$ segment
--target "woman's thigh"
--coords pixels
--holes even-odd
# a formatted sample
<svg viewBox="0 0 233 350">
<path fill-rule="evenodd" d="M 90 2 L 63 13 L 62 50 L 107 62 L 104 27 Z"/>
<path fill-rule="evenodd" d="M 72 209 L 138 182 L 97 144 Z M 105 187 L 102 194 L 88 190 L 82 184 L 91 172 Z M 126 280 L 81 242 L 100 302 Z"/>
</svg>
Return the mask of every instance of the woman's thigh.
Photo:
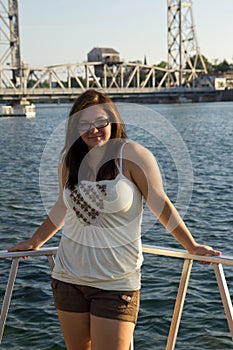
<svg viewBox="0 0 233 350">
<path fill-rule="evenodd" d="M 131 341 L 133 336 L 135 325 L 133 322 L 122 321 L 114 319 L 99 317 L 92 315 L 91 314 L 90 319 L 91 325 L 90 323 L 91 337 L 92 345 L 91 350 L 129 350 Z"/>
<path fill-rule="evenodd" d="M 70 312 L 58 310 L 58 316 L 60 323 L 64 339 L 66 344 L 67 350 L 91 350 L 90 329 L 90 313 L 82 313 Z"/>
</svg>

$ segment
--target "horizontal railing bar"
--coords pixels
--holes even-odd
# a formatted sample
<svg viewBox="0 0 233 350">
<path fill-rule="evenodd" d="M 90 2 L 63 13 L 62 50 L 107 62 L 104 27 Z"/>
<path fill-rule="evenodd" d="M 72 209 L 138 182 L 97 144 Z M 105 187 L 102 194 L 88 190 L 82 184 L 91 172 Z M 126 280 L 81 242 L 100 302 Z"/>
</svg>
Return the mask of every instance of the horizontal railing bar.
<svg viewBox="0 0 233 350">
<path fill-rule="evenodd" d="M 49 247 L 45 248 L 41 248 L 38 250 L 21 251 L 9 252 L 6 250 L 0 250 L 0 258 L 9 258 L 29 256 L 43 256 L 54 255 L 57 253 L 58 247 Z"/>
<path fill-rule="evenodd" d="M 224 255 L 218 256 L 202 256 L 198 255 L 190 254 L 186 251 L 181 249 L 177 249 L 167 248 L 151 245 L 143 245 L 143 252 L 153 254 L 164 256 L 193 260 L 213 263 L 226 265 L 233 266 L 233 257 Z M 32 256 L 55 255 L 59 247 L 45 247 L 38 250 L 23 251 L 13 252 L 9 252 L 6 250 L 0 251 L 0 258 L 12 258 L 17 257 Z"/>
<path fill-rule="evenodd" d="M 162 247 L 147 245 L 143 245 L 143 251 L 144 253 L 148 253 L 165 256 L 192 260 L 221 264 L 233 266 L 233 257 L 221 255 L 222 256 L 205 256 L 190 254 L 186 251 L 185 250 L 173 249 L 169 248 L 169 249 Z"/>
</svg>

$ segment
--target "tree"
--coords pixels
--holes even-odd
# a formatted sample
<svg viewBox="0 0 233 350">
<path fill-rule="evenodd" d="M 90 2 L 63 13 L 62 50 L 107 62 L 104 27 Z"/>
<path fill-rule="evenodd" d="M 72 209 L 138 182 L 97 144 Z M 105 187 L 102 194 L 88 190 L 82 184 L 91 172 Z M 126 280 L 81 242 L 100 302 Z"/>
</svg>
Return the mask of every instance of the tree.
<svg viewBox="0 0 233 350">
<path fill-rule="evenodd" d="M 231 70 L 231 66 L 226 60 L 225 58 L 221 63 L 218 64 L 213 66 L 214 73 L 215 72 L 225 72 Z"/>
<path fill-rule="evenodd" d="M 167 62 L 163 61 L 162 61 L 158 64 L 156 64 L 157 67 L 164 68 L 164 70 L 167 66 Z"/>
<path fill-rule="evenodd" d="M 203 54 L 202 57 L 202 58 L 204 62 L 208 73 L 211 73 L 213 70 L 213 66 Z M 199 55 L 198 57 L 196 67 L 196 69 L 203 69 L 203 65 L 201 60 Z M 195 55 L 191 57 L 190 58 L 192 64 L 193 66 L 196 58 L 196 55 Z M 186 63 L 185 69 L 190 69 L 190 67 L 188 63 Z"/>
</svg>

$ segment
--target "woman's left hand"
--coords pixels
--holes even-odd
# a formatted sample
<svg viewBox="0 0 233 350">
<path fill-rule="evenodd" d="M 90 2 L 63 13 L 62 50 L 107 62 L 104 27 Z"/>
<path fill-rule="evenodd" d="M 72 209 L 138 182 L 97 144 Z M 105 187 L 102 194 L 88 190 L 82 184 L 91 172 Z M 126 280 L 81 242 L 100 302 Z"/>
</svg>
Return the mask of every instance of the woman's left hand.
<svg viewBox="0 0 233 350">
<path fill-rule="evenodd" d="M 221 252 L 217 250 L 215 250 L 211 247 L 206 245 L 197 244 L 192 250 L 193 251 L 189 251 L 190 254 L 200 255 L 207 256 L 220 256 L 221 254 Z M 209 265 L 212 263 L 206 262 L 201 262 Z"/>
</svg>

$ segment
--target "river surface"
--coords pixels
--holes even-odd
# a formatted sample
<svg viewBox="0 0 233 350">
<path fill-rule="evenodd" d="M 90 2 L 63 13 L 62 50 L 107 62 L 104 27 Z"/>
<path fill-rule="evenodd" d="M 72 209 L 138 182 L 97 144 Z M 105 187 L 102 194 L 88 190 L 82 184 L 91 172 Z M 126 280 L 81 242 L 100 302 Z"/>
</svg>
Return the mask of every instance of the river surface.
<svg viewBox="0 0 233 350">
<path fill-rule="evenodd" d="M 158 105 L 137 105 L 124 103 L 117 105 L 127 126 L 129 138 L 137 141 L 150 149 L 157 159 L 167 193 L 180 212 L 197 241 L 211 245 L 220 250 L 225 255 L 233 255 L 232 235 L 233 221 L 232 181 L 233 173 L 233 103 L 229 102 L 213 103 Z M 56 163 L 64 141 L 65 123 L 70 105 L 37 105 L 37 115 L 35 119 L 17 118 L 0 118 L 0 158 L 1 162 L 0 207 L 0 227 L 1 241 L 0 250 L 3 250 L 17 242 L 30 236 L 42 221 L 57 195 Z M 20 265 L 1 349 L 18 350 L 24 349 L 37 350 L 64 350 L 65 347 L 60 330 L 50 288 L 50 270 L 46 257 L 23 260 Z M 233 349 L 231 338 L 212 267 L 194 262 L 177 341 L 176 350 L 196 350 L 197 347 L 203 350 Z M 165 349 L 183 261 L 145 254 L 142 275 L 141 309 L 134 337 L 135 350 Z M 143 243 L 172 248 L 182 248 L 145 207 L 142 234 Z M 0 302 L 1 304 L 10 266 L 10 260 L 0 260 Z M 233 277 L 232 268 L 224 268 L 231 296 L 233 298 Z M 57 247 L 60 237 L 59 233 L 45 245 Z"/>
</svg>

